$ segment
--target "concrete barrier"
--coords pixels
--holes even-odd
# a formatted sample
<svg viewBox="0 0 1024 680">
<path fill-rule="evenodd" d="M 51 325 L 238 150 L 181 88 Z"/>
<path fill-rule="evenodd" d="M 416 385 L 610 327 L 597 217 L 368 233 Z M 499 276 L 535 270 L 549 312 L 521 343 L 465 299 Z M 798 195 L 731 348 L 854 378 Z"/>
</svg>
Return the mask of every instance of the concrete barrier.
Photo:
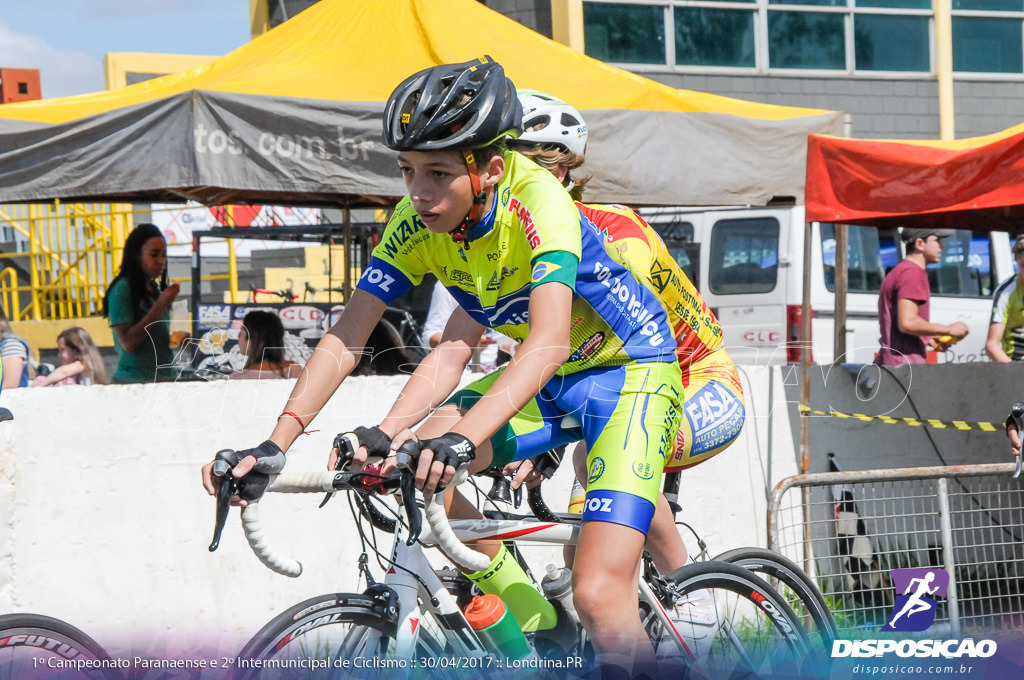
<svg viewBox="0 0 1024 680">
<path fill-rule="evenodd" d="M 156 655 L 232 653 L 278 611 L 315 594 L 361 590 L 356 563 L 362 549 L 345 497 L 317 510 L 321 496 L 270 496 L 261 505 L 269 537 L 282 551 L 303 561 L 305 573 L 296 580 L 270 573 L 249 553 L 234 509 L 218 552 L 206 551 L 212 535 L 214 502 L 201 487 L 199 469 L 219 448 L 253 446 L 268 436 L 294 382 L 279 380 L 116 386 L 38 388 L 4 391 L 1 404 L 13 410 L 16 420 L 0 425 L 0 613 L 22 611 L 53 615 L 85 630 L 113 653 L 132 651 Z M 743 545 L 765 545 L 765 490 L 796 470 L 780 368 L 742 368 L 749 420 L 738 442 L 731 450 L 684 474 L 683 518 L 694 524 L 715 553 Z M 348 379 L 312 425 L 320 431 L 299 438 L 289 455 L 289 469 L 322 469 L 335 433 L 381 420 L 404 382 L 404 377 L 367 377 Z M 565 502 L 571 480 L 569 466 L 564 465 L 545 493 L 556 508 Z M 539 573 L 561 550 L 526 550 Z M 370 564 L 377 576 L 384 575 L 371 554 Z"/>
</svg>

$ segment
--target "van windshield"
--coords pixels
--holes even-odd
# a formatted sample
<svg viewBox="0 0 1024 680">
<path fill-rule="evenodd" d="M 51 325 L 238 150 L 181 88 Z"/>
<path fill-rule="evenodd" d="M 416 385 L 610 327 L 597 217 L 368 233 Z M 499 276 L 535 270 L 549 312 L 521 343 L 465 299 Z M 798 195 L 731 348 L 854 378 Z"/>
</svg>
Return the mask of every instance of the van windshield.
<svg viewBox="0 0 1024 680">
<path fill-rule="evenodd" d="M 926 266 L 932 295 L 952 297 L 987 297 L 993 294 L 989 236 L 985 234 L 956 229 L 955 234 L 945 240 L 941 261 Z M 850 293 L 877 293 L 885 276 L 900 260 L 895 231 L 889 229 L 882 230 L 869 226 L 849 226 L 848 231 L 848 288 Z M 836 258 L 835 229 L 833 224 L 823 223 L 821 227 L 825 283 L 829 291 L 835 290 L 835 264 Z"/>
<path fill-rule="evenodd" d="M 775 218 L 725 219 L 715 223 L 711 236 L 709 283 L 712 292 L 716 294 L 742 294 L 771 292 L 776 286 L 779 256 L 779 223 Z"/>
</svg>

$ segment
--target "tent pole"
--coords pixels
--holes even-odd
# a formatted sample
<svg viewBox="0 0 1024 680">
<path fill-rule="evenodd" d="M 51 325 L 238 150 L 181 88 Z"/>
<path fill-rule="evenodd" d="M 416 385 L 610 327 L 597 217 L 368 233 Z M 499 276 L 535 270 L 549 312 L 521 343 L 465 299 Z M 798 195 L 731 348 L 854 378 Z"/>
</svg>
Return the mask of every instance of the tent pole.
<svg viewBox="0 0 1024 680">
<path fill-rule="evenodd" d="M 833 363 L 841 363 L 846 359 L 847 305 L 848 281 L 848 225 L 844 223 L 834 224 L 835 232 L 835 252 L 834 283 L 835 312 L 834 333 L 834 354 Z"/>
<path fill-rule="evenodd" d="M 811 276 L 812 234 L 812 223 L 805 221 L 803 257 L 803 297 L 800 330 L 801 356 L 801 397 L 799 418 L 800 426 L 800 474 L 809 473 L 809 430 L 810 384 L 809 380 L 811 348 L 811 309 L 810 298 Z M 801 489 L 801 506 L 803 515 L 804 563 L 804 570 L 809 573 L 810 551 L 809 490 L 806 486 Z"/>
<path fill-rule="evenodd" d="M 347 305 L 352 291 L 351 270 L 351 258 L 352 238 L 351 211 L 347 206 L 343 210 L 343 227 L 344 249 L 344 282 L 343 286 L 344 290 L 344 301 Z"/>
</svg>

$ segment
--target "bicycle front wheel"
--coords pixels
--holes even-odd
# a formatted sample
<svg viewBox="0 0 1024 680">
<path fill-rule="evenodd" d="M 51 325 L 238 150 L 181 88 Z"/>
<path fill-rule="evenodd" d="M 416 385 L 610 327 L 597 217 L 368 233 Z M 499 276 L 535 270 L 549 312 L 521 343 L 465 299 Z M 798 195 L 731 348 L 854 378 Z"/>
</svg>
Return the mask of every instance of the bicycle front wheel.
<svg viewBox="0 0 1024 680">
<path fill-rule="evenodd" d="M 682 567 L 667 576 L 677 594 L 674 605 L 667 609 L 671 628 L 666 627 L 658 617 L 647 627 L 658 652 L 659 661 L 668 667 L 677 662 L 681 667 L 695 662 L 709 679 L 741 677 L 803 677 L 810 647 L 807 637 L 783 599 L 762 579 L 744 568 L 721 562 L 703 562 Z"/>
<path fill-rule="evenodd" d="M 119 676 L 115 669 L 116 665 L 104 649 L 82 631 L 62 621 L 45 616 L 30 614 L 0 615 L 0 680 L 41 680 L 58 677 L 64 680 L 108 680 Z"/>
<path fill-rule="evenodd" d="M 394 652 L 395 624 L 376 611 L 373 600 L 363 594 L 337 593 L 311 598 L 284 611 L 263 627 L 245 646 L 236 659 L 235 680 L 318 680 L 340 678 L 375 678 L 402 677 L 415 668 L 421 658 L 439 658 L 444 647 L 422 626 L 418 627 L 414 660 L 396 658 Z"/>
<path fill-rule="evenodd" d="M 812 645 L 828 653 L 838 635 L 836 623 L 826 601 L 808 575 L 789 559 L 769 550 L 758 548 L 738 548 L 719 555 L 715 560 L 736 564 L 755 572 L 776 589 L 783 597 L 797 616 L 810 638 Z"/>
</svg>

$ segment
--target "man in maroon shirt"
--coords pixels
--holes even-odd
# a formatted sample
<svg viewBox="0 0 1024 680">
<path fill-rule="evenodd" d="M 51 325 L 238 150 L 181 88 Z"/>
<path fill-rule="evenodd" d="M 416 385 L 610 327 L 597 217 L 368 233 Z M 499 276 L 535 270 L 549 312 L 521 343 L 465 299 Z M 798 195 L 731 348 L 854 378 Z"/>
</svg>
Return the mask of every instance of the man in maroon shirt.
<svg viewBox="0 0 1024 680">
<path fill-rule="evenodd" d="M 942 240 L 954 234 L 954 230 L 920 229 L 901 229 L 901 235 L 906 247 L 906 258 L 886 275 L 879 293 L 880 350 L 875 360 L 879 365 L 898 365 L 904 363 L 926 363 L 927 340 L 934 336 L 950 335 L 958 341 L 966 336 L 969 329 L 962 321 L 947 326 L 929 322 L 929 308 L 930 290 L 925 266 L 940 261 L 943 245 Z"/>
</svg>

